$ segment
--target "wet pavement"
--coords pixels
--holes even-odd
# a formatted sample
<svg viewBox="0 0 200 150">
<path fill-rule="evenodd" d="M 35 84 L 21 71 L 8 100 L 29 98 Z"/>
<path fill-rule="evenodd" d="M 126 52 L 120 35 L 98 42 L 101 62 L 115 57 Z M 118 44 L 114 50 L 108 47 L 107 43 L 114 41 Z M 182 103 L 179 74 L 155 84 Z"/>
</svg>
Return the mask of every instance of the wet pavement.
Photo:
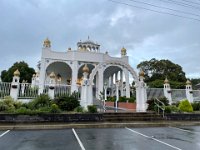
<svg viewBox="0 0 200 150">
<path fill-rule="evenodd" d="M 147 150 L 145 149 L 152 150 L 200 150 L 200 126 L 186 126 L 184 127 L 164 127 L 142 128 L 110 128 L 94 129 L 73 129 L 51 130 L 8 130 L 0 131 L 0 149 L 3 150 Z"/>
</svg>

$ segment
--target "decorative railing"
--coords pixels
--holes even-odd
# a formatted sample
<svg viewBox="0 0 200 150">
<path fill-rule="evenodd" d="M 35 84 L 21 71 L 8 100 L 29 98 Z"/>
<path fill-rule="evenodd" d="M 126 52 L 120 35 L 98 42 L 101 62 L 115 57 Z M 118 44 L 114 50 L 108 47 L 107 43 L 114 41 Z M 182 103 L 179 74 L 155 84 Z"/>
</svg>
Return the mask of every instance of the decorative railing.
<svg viewBox="0 0 200 150">
<path fill-rule="evenodd" d="M 0 97 L 1 99 L 5 97 L 6 96 L 10 96 L 11 84 L 11 83 L 4 82 L 0 82 Z"/>
<path fill-rule="evenodd" d="M 165 113 L 165 104 L 158 99 L 159 98 L 154 98 L 154 104 L 155 104 L 157 108 L 157 112 L 159 115 L 160 111 L 161 109 L 162 111 L 162 115 L 164 119 Z"/>
</svg>

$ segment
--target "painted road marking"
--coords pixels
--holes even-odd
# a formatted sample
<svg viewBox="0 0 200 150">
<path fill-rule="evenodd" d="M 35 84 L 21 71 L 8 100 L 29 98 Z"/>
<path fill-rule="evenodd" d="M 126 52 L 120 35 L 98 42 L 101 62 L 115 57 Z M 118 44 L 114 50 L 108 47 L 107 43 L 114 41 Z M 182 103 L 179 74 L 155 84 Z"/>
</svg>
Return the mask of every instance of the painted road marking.
<svg viewBox="0 0 200 150">
<path fill-rule="evenodd" d="M 0 135 L 0 139 L 2 137 L 9 132 L 11 131 L 9 130 L 6 131 Z"/>
<path fill-rule="evenodd" d="M 192 133 L 196 133 L 194 132 L 189 130 L 181 129 L 183 128 L 173 127 L 169 126 L 169 128 L 176 129 L 186 132 Z"/>
<path fill-rule="evenodd" d="M 164 142 L 157 139 L 143 134 L 132 129 L 125 127 L 126 129 L 131 131 L 132 132 L 142 136 L 156 141 L 163 144 L 175 149 L 179 150 L 183 150 L 177 147 Z"/>
<path fill-rule="evenodd" d="M 72 128 L 72 130 L 81 148 L 81 150 L 85 150 L 84 146 L 83 145 L 76 132 L 74 128 Z"/>
</svg>

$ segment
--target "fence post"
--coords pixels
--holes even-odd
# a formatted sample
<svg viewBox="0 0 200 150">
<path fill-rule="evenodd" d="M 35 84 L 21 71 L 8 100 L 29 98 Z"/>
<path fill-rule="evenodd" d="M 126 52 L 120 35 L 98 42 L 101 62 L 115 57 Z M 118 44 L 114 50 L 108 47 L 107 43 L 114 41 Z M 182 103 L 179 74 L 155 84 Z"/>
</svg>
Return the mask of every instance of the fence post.
<svg viewBox="0 0 200 150">
<path fill-rule="evenodd" d="M 56 77 L 54 72 L 53 71 L 50 75 L 50 82 L 49 87 L 48 94 L 51 99 L 54 99 L 55 95 L 55 77 Z"/>
<path fill-rule="evenodd" d="M 192 103 L 193 103 L 193 94 L 191 82 L 188 80 L 187 79 L 186 86 L 186 96 L 189 102 Z"/>
<path fill-rule="evenodd" d="M 164 82 L 164 95 L 169 101 L 170 106 L 172 103 L 171 89 L 170 86 L 168 79 L 166 78 Z"/>
<path fill-rule="evenodd" d="M 13 79 L 11 84 L 11 88 L 10 95 L 14 100 L 17 100 L 18 99 L 19 85 L 20 73 L 18 69 L 14 72 L 14 74 Z"/>
</svg>

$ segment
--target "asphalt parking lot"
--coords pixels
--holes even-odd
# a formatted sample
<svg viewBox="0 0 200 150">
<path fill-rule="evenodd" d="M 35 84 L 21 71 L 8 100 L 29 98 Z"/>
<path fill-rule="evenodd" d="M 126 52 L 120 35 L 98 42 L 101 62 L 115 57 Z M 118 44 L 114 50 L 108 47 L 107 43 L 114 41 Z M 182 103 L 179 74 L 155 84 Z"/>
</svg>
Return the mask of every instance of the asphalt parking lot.
<svg viewBox="0 0 200 150">
<path fill-rule="evenodd" d="M 137 128 L 123 128 L 89 129 L 79 129 L 45 130 L 10 130 L 0 131 L 0 149 L 3 150 L 147 150 L 145 149 L 152 150 L 200 150 L 200 126 L 188 126 L 186 127 L 171 127 Z"/>
</svg>

